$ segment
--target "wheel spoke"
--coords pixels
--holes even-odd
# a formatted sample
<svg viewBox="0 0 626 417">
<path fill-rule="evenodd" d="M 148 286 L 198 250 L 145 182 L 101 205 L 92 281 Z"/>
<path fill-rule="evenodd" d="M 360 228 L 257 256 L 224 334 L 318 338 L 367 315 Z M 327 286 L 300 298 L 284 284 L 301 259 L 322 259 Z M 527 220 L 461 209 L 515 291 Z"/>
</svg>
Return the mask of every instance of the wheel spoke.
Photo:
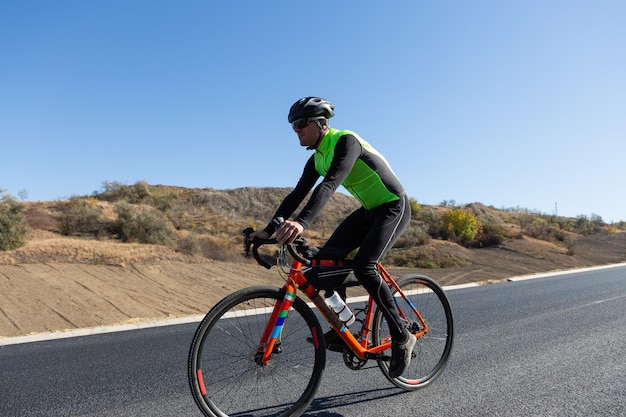
<svg viewBox="0 0 626 417">
<path fill-rule="evenodd" d="M 235 293 L 223 300 L 208 314 L 198 328 L 190 351 L 189 366 L 190 383 L 195 401 L 205 416 L 242 415 L 269 416 L 298 415 L 305 410 L 316 392 L 325 362 L 325 351 L 305 340 L 317 332 L 316 338 L 322 337 L 321 327 L 310 308 L 300 299 L 295 300 L 287 318 L 279 341 L 279 348 L 275 348 L 268 363 L 264 365 L 257 360 L 259 344 L 271 313 L 271 308 L 281 296 L 281 291 L 265 287 L 256 287 Z M 198 369 L 203 377 L 206 396 L 199 388 Z"/>
</svg>

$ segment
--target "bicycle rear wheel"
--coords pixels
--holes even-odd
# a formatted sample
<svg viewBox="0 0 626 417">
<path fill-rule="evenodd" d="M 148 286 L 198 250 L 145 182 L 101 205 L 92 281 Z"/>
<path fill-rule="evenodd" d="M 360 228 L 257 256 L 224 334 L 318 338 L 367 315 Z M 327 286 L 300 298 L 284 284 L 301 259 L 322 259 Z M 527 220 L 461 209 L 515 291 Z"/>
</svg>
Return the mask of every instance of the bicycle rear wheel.
<svg viewBox="0 0 626 417">
<path fill-rule="evenodd" d="M 299 416 L 310 404 L 319 385 L 320 377 L 325 365 L 325 354 L 321 327 L 315 315 L 303 300 L 295 298 L 269 363 L 265 365 L 259 364 L 255 357 L 263 333 L 275 304 L 283 299 L 285 290 L 264 286 L 243 289 L 228 296 L 218 303 L 204 318 L 196 331 L 190 350 L 188 364 L 188 377 L 194 400 L 205 416 Z M 315 344 L 307 341 L 307 337 L 321 342 Z"/>
<path fill-rule="evenodd" d="M 408 391 L 423 388 L 435 379 L 443 370 L 450 354 L 453 343 L 453 317 L 450 304 L 442 288 L 434 281 L 426 276 L 415 274 L 411 274 L 397 279 L 397 283 L 408 300 L 405 300 L 392 288 L 399 309 L 405 316 L 407 330 L 414 334 L 423 330 L 423 325 L 411 307 L 413 305 L 427 325 L 427 332 L 418 339 L 414 349 L 410 366 L 402 376 L 397 378 L 390 377 L 388 371 L 390 362 L 381 360 L 378 364 L 385 377 L 395 385 Z M 387 323 L 381 311 L 377 309 L 374 317 L 373 332 L 373 345 L 379 345 L 390 340 Z"/>
</svg>

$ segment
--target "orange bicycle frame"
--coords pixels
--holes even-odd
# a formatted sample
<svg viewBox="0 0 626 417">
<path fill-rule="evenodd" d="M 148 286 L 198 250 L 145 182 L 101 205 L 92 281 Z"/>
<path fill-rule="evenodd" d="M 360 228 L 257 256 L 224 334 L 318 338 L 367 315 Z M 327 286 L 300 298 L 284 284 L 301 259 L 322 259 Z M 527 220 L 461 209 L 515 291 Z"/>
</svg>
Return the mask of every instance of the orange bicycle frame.
<svg viewBox="0 0 626 417">
<path fill-rule="evenodd" d="M 319 294 L 318 290 L 309 282 L 301 271 L 303 264 L 297 260 L 293 260 L 287 281 L 282 288 L 284 296 L 276 302 L 262 336 L 257 352 L 257 360 L 264 365 L 268 363 L 279 339 L 290 309 L 299 289 L 310 299 L 332 327 L 360 359 L 380 359 L 383 352 L 391 347 L 391 339 L 387 338 L 384 343 L 372 347 L 368 346 L 369 335 L 372 328 L 374 316 L 374 301 L 370 296 L 367 302 L 365 319 L 364 319 L 359 340 L 355 338 L 354 334 L 349 330 Z M 419 320 L 421 329 L 415 336 L 419 338 L 429 331 L 427 325 L 417 310 L 383 266 L 379 263 L 378 268 L 381 277 L 391 289 L 398 292 Z M 401 319 L 408 320 L 396 298 L 396 303 Z M 316 333 L 313 332 L 315 346 L 319 346 L 319 340 L 316 340 Z"/>
</svg>

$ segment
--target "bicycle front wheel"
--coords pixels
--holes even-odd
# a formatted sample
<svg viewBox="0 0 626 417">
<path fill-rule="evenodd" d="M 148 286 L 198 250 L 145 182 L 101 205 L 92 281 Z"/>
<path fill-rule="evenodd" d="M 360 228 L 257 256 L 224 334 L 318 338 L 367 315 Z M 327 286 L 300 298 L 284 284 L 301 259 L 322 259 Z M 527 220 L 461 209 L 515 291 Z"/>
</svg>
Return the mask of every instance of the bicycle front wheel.
<svg viewBox="0 0 626 417">
<path fill-rule="evenodd" d="M 425 387 L 437 377 L 443 370 L 450 354 L 453 342 L 453 319 L 451 306 L 442 288 L 433 280 L 425 276 L 416 274 L 409 274 L 398 279 L 397 283 L 407 299 L 402 298 L 400 293 L 392 288 L 398 307 L 405 321 L 405 326 L 411 333 L 416 334 L 425 330 L 424 334 L 418 339 L 412 355 L 412 359 L 409 367 L 403 375 L 397 378 L 390 377 L 388 372 L 389 366 L 389 361 L 378 361 L 378 365 L 387 379 L 400 388 L 410 391 Z M 378 308 L 374 316 L 373 333 L 373 340 L 375 346 L 391 340 L 388 329 L 388 325 L 381 312 Z"/>
<path fill-rule="evenodd" d="M 325 352 L 321 327 L 315 315 L 302 299 L 295 298 L 268 364 L 260 364 L 257 352 L 274 306 L 284 298 L 285 290 L 263 286 L 243 289 L 228 296 L 218 303 L 204 318 L 197 329 L 190 350 L 188 364 L 188 374 L 191 390 L 196 403 L 205 416 L 215 417 L 232 416 L 299 416 L 308 407 L 317 390 L 325 363 Z M 312 339 L 320 343 L 310 343 Z"/>
</svg>

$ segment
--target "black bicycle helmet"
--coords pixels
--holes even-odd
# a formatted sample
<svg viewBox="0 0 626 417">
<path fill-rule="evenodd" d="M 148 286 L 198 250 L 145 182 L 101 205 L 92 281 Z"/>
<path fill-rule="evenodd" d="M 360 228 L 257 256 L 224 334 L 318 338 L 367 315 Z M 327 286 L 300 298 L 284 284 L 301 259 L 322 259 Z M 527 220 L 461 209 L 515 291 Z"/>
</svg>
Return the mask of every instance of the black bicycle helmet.
<svg viewBox="0 0 626 417">
<path fill-rule="evenodd" d="M 291 106 L 288 117 L 288 122 L 291 123 L 298 119 L 309 118 L 324 117 L 328 119 L 334 116 L 334 107 L 328 100 L 317 97 L 306 97 L 299 100 Z"/>
</svg>

